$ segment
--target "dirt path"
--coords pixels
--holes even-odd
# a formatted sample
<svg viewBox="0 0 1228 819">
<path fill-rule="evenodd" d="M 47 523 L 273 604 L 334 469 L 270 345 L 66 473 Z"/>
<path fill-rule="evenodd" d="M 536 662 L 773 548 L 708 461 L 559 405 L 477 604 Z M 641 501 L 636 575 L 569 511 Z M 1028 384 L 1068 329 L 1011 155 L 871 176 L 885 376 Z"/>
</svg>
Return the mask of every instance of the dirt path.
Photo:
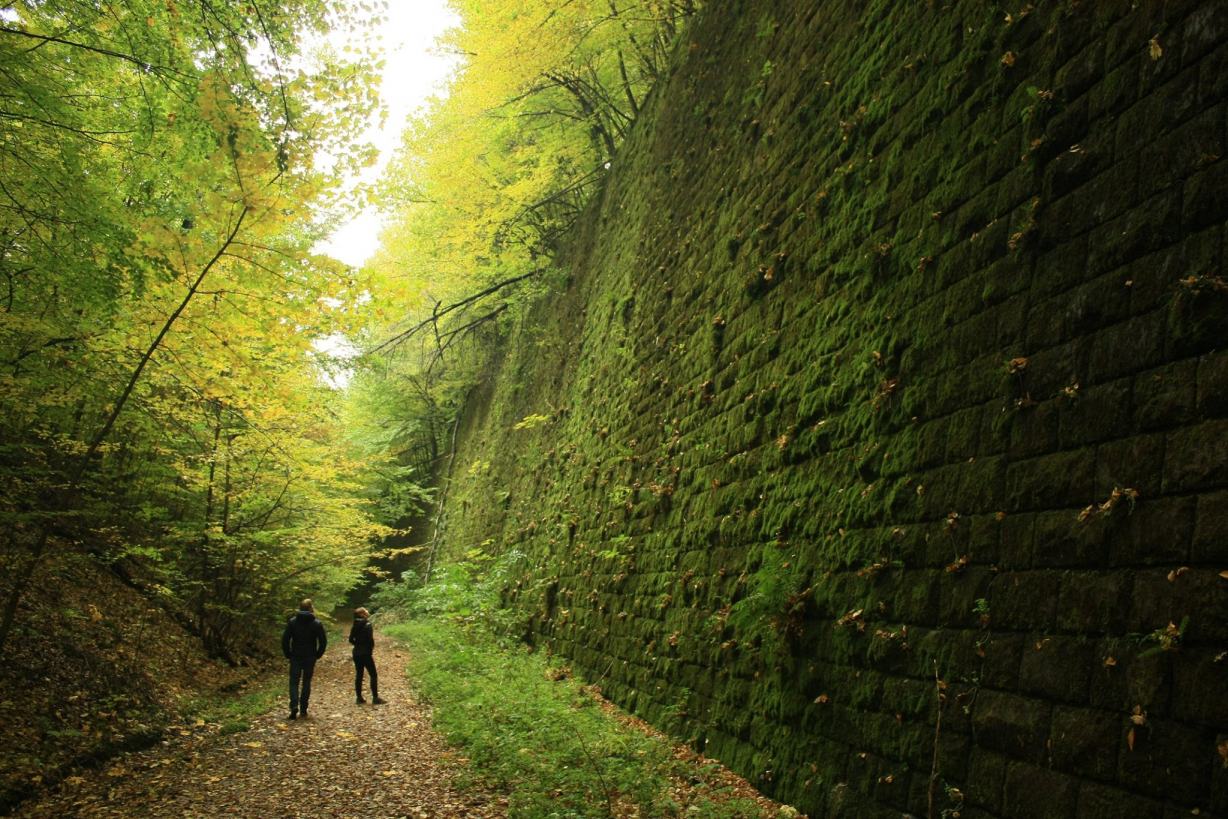
<svg viewBox="0 0 1228 819">
<path fill-rule="evenodd" d="M 24 804 L 14 815 L 24 817 L 349 817 L 353 819 L 391 819 L 395 817 L 505 817 L 507 804 L 498 795 L 459 791 L 451 785 L 456 755 L 430 727 L 430 712 L 410 692 L 404 672 L 405 651 L 377 637 L 376 661 L 379 666 L 381 695 L 388 705 L 355 705 L 350 649 L 342 633 L 331 633 L 329 651 L 316 667 L 309 719 L 289 722 L 285 696 L 275 710 L 254 720 L 250 730 L 223 737 L 190 732 L 150 749 L 114 760 L 102 770 L 70 778 L 58 792 L 41 801 Z"/>
</svg>

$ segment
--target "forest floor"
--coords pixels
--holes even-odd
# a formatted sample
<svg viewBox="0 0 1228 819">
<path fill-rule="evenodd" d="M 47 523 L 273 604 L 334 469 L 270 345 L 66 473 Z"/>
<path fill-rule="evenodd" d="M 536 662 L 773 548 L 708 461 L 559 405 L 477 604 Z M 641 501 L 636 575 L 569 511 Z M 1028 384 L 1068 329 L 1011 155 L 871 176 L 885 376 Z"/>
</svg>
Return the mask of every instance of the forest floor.
<svg viewBox="0 0 1228 819">
<path fill-rule="evenodd" d="M 154 747 L 117 758 L 101 768 L 66 778 L 57 792 L 18 807 L 16 817 L 299 817 L 494 817 L 506 815 L 506 796 L 469 789 L 461 791 L 451 785 L 454 773 L 464 762 L 430 726 L 430 710 L 413 695 L 404 673 L 405 651 L 386 642 L 376 658 L 381 667 L 380 688 L 387 705 L 355 705 L 352 661 L 343 634 L 330 634 L 330 649 L 318 664 L 312 688 L 310 718 L 288 722 L 287 697 L 282 694 L 275 709 L 250 721 L 249 730 L 225 734 L 188 724 Z"/>
<path fill-rule="evenodd" d="M 96 767 L 76 766 L 42 784 L 40 794 L 18 804 L 13 815 L 20 817 L 266 817 L 346 817 L 352 819 L 437 819 L 506 817 L 509 812 L 510 793 L 495 786 L 432 727 L 432 709 L 415 692 L 405 670 L 413 658 L 403 642 L 378 636 L 382 706 L 354 703 L 353 666 L 342 628 L 330 634 L 330 648 L 315 670 L 309 718 L 289 721 L 285 677 L 250 679 L 225 707 L 216 706 L 162 729 L 162 739 L 143 749 L 109 757 Z M 740 777 L 665 737 L 596 695 L 591 696 L 601 710 L 650 744 L 657 741 L 671 758 L 669 795 L 676 808 L 668 814 L 701 817 L 798 817 L 799 813 L 765 798 Z M 505 707 L 527 719 L 542 719 L 528 704 L 505 690 Z M 618 817 L 645 817 L 656 812 L 620 803 L 610 809 Z M 521 805 L 517 815 L 547 815 L 536 807 Z M 425 644 L 423 658 L 437 659 Z"/>
</svg>

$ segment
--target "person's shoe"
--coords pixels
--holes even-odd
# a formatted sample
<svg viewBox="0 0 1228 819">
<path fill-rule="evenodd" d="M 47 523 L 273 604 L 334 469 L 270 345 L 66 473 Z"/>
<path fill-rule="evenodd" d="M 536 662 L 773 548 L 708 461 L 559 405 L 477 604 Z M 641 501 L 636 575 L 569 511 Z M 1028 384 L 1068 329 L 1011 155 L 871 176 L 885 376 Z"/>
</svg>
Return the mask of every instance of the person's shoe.
<svg viewBox="0 0 1228 819">
<path fill-rule="evenodd" d="M 377 695 L 375 695 L 372 700 L 372 704 L 376 705 L 385 704 L 388 702 Z"/>
<path fill-rule="evenodd" d="M 357 695 L 356 700 L 356 704 L 362 705 L 361 704 L 366 704 L 366 701 L 362 695 Z"/>
<path fill-rule="evenodd" d="M 307 719 L 308 717 L 308 713 L 306 709 L 303 709 L 300 713 L 299 718 L 303 719 Z"/>
<path fill-rule="evenodd" d="M 297 714 L 295 711 L 291 711 L 288 716 L 287 720 L 293 721 L 297 719 Z"/>
</svg>

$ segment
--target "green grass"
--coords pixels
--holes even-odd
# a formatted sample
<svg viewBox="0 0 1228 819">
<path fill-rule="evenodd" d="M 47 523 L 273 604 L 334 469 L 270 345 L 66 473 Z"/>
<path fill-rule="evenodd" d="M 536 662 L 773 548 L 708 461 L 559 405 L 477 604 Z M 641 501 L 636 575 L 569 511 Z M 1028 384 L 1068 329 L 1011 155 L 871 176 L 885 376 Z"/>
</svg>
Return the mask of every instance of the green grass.
<svg viewBox="0 0 1228 819">
<path fill-rule="evenodd" d="M 205 696 L 191 699 L 183 704 L 183 718 L 188 721 L 196 720 L 219 724 L 222 735 L 248 731 L 252 719 L 273 709 L 284 694 L 280 676 L 270 676 L 254 684 L 250 690 L 241 694 L 218 692 Z"/>
<path fill-rule="evenodd" d="M 482 630 L 433 618 L 384 627 L 383 632 L 406 643 L 412 655 L 408 671 L 417 690 L 433 705 L 435 727 L 470 760 L 467 777 L 510 793 L 510 814 L 515 817 L 604 817 L 630 814 L 638 807 L 641 815 L 659 817 L 762 817 L 762 809 L 753 800 L 734 798 L 713 782 L 716 765 L 699 766 L 674 760 L 670 743 L 627 726 L 605 712 L 580 682 L 573 679 L 550 680 L 547 676 L 548 663 L 542 657 L 502 646 Z M 691 784 L 680 793 L 678 779 Z"/>
</svg>

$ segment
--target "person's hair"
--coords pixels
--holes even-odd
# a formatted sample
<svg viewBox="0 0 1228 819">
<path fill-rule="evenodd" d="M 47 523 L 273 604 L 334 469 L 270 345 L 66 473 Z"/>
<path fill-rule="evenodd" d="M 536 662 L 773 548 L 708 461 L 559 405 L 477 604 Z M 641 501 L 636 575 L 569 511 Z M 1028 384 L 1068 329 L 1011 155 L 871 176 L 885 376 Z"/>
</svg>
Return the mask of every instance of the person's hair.
<svg viewBox="0 0 1228 819">
<path fill-rule="evenodd" d="M 313 600 L 310 598 L 304 598 L 300 603 L 300 609 L 307 611 L 314 611 L 313 604 Z"/>
<path fill-rule="evenodd" d="M 364 607 L 359 607 L 354 610 L 354 616 L 360 618 L 365 619 L 369 617 L 369 611 Z"/>
</svg>

